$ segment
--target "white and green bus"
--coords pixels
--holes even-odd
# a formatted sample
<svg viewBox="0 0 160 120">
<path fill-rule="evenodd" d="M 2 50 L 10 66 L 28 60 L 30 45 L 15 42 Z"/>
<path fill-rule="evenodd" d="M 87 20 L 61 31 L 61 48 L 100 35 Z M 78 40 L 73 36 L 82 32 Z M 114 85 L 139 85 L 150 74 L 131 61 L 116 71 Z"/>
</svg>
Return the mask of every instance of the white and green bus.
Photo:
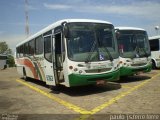
<svg viewBox="0 0 160 120">
<path fill-rule="evenodd" d="M 4 69 L 7 68 L 7 55 L 1 54 L 0 55 L 0 69 Z"/>
<path fill-rule="evenodd" d="M 143 72 L 147 72 L 151 71 L 151 55 L 149 43 L 147 32 L 144 29 L 132 27 L 116 27 L 116 34 L 117 38 L 118 46 L 120 57 L 120 76 L 128 76 L 141 73 Z"/>
<path fill-rule="evenodd" d="M 114 81 L 119 79 L 119 57 L 118 50 L 114 28 L 114 26 L 110 23 L 105 21 L 85 19 L 65 19 L 54 23 L 28 38 L 20 43 L 16 47 L 16 61 L 18 73 L 25 78 L 28 77 L 43 81 L 48 85 L 54 86 L 63 85 L 68 87 L 75 86 L 79 86 L 91 84 L 102 84 L 108 81 Z"/>
<path fill-rule="evenodd" d="M 160 68 L 160 34 L 159 36 L 155 36 L 149 37 L 149 41 L 151 50 L 152 66 L 153 69 L 158 68 Z"/>
</svg>

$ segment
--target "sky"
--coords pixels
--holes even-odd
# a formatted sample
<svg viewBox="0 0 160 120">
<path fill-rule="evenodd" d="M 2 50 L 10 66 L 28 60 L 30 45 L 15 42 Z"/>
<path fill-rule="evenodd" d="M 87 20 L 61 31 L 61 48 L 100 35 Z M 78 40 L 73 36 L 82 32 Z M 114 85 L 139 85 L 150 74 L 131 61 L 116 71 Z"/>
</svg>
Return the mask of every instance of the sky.
<svg viewBox="0 0 160 120">
<path fill-rule="evenodd" d="M 30 35 L 32 35 L 47 26 L 59 20 L 64 19 L 72 18 L 89 19 L 93 19 L 104 20 L 110 22 L 115 26 L 122 26 L 137 27 L 145 29 L 148 33 L 148 36 L 152 36 L 157 35 L 155 28 L 155 26 L 160 26 L 160 0 L 28 0 L 29 27 Z M 26 39 L 25 28 L 25 0 L 0 0 L 0 42 L 5 41 L 14 52 L 16 44 Z M 160 30 L 159 33 L 160 35 Z"/>
</svg>

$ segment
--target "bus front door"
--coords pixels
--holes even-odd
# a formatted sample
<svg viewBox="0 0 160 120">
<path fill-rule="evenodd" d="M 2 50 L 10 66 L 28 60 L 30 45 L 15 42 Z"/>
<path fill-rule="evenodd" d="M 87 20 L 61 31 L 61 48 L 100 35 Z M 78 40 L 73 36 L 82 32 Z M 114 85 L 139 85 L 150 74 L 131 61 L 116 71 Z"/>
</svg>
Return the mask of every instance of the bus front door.
<svg viewBox="0 0 160 120">
<path fill-rule="evenodd" d="M 64 82 L 63 67 L 63 60 L 62 56 L 63 58 L 62 53 L 62 33 L 60 32 L 54 34 L 53 44 L 54 48 L 53 53 L 54 53 L 54 57 L 53 61 L 54 61 L 53 65 L 55 78 L 56 80 L 56 84 L 60 84 L 60 83 Z"/>
<path fill-rule="evenodd" d="M 56 80 L 53 70 L 53 61 L 54 63 L 53 56 L 54 56 L 53 52 L 54 50 L 52 49 L 53 47 L 52 35 L 47 35 L 49 36 L 44 36 L 44 68 L 43 66 L 45 74 L 46 82 L 47 85 L 55 86 L 56 84 Z"/>
</svg>

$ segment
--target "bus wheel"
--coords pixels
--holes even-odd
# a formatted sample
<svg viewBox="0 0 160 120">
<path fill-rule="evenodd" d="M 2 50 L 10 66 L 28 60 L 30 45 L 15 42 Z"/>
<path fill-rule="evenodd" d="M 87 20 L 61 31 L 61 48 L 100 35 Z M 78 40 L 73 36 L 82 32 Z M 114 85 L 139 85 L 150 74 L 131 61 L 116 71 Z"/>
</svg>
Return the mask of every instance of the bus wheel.
<svg viewBox="0 0 160 120">
<path fill-rule="evenodd" d="M 23 69 L 23 79 L 26 80 L 27 80 L 26 71 L 24 67 Z"/>
<path fill-rule="evenodd" d="M 153 59 L 152 61 L 152 69 L 156 69 L 156 65 Z"/>
</svg>

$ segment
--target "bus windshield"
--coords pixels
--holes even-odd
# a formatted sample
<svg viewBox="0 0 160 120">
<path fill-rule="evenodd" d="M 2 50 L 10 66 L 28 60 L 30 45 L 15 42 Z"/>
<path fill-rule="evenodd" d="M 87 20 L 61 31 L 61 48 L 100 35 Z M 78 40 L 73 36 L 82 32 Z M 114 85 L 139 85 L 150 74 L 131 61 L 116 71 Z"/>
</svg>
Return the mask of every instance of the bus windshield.
<svg viewBox="0 0 160 120">
<path fill-rule="evenodd" d="M 68 58 L 73 61 L 86 62 L 94 61 L 98 61 L 111 60 L 115 58 L 118 58 L 118 55 L 117 44 L 115 40 L 115 36 L 114 29 L 113 25 L 108 24 L 96 23 L 84 23 L 80 22 L 82 23 L 68 23 L 68 36 L 67 40 L 68 54 Z"/>
<path fill-rule="evenodd" d="M 145 31 L 135 30 L 123 30 L 119 32 L 121 33 L 120 34 L 118 38 L 117 37 L 119 52 L 120 52 L 120 56 L 126 58 L 142 57 L 146 57 L 150 56 L 150 50 L 148 38 L 147 33 Z"/>
</svg>

